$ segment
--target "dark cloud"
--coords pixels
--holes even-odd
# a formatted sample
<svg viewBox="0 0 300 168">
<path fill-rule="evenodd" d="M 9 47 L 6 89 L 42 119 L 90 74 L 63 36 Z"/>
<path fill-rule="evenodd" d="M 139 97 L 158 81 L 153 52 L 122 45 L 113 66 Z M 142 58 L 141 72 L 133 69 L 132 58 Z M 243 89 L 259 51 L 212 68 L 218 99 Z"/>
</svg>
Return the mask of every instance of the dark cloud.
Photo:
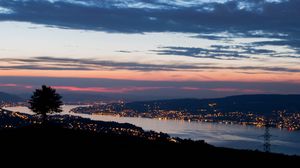
<svg viewBox="0 0 300 168">
<path fill-rule="evenodd" d="M 215 1 L 210 1 L 210 3 L 200 3 L 192 0 L 182 4 L 176 1 L 146 0 L 126 0 L 122 1 L 110 0 L 89 0 L 85 1 L 81 0 L 72 1 L 62 0 L 51 1 L 23 0 L 16 0 L 12 1 L 4 0 L 0 0 L 0 7 L 13 11 L 9 13 L 0 13 L 0 20 L 5 21 L 21 21 L 42 24 L 52 27 L 57 27 L 69 29 L 79 29 L 111 32 L 132 33 L 159 32 L 173 32 L 196 33 L 200 35 L 198 37 L 218 40 L 228 40 L 233 37 L 237 36 L 242 37 L 259 37 L 278 38 L 282 40 L 277 42 L 271 42 L 275 45 L 287 45 L 293 48 L 299 52 L 300 50 L 300 0 L 294 0 L 271 1 L 263 0 L 239 0 L 233 1 L 229 0 L 219 4 Z M 227 31 L 231 36 L 215 36 L 216 33 Z M 271 44 L 269 42 L 263 44 Z"/>
<path fill-rule="evenodd" d="M 288 68 L 281 67 L 259 66 L 219 66 L 216 64 L 207 63 L 197 64 L 198 63 L 190 64 L 150 64 L 130 62 L 123 62 L 105 61 L 89 59 L 58 58 L 54 57 L 35 57 L 33 58 L 24 59 L 14 58 L 5 58 L 1 59 L 2 63 L 6 63 L 10 66 L 0 66 L 0 70 L 14 69 L 45 70 L 130 70 L 147 72 L 150 71 L 184 71 L 189 72 L 207 70 L 230 70 L 251 71 L 253 72 L 258 70 L 268 72 L 300 72 L 300 69 Z M 260 71 L 256 73 L 261 73 Z"/>
<path fill-rule="evenodd" d="M 116 32 L 159 32 L 164 31 L 187 32 L 192 32 L 199 33 L 205 31 L 215 30 L 222 31 L 227 30 L 231 31 L 248 30 L 272 30 L 282 32 L 294 32 L 298 29 L 300 22 L 296 16 L 300 15 L 299 6 L 300 8 L 300 2 L 297 0 L 284 1 L 280 3 L 268 3 L 264 0 L 245 0 L 229 1 L 225 3 L 212 3 L 196 4 L 188 6 L 173 5 L 167 2 L 163 3 L 157 0 L 153 1 L 134 1 L 131 6 L 128 0 L 123 2 L 117 1 L 75 1 L 80 3 L 60 0 L 54 2 L 30 0 L 25 1 L 19 0 L 12 1 L 0 0 L 0 6 L 12 9 L 16 13 L 7 15 L 1 15 L 0 20 L 8 20 L 25 21 L 61 27 L 95 30 L 100 30 Z M 141 2 L 145 3 L 144 8 L 132 8 L 133 5 Z M 151 7 L 152 6 L 158 6 L 154 9 L 145 7 Z M 209 6 L 212 10 L 204 10 Z"/>
<path fill-rule="evenodd" d="M 234 51 L 228 51 L 215 48 L 213 49 L 200 48 L 186 47 L 161 47 L 161 49 L 159 50 L 152 50 L 155 52 L 160 55 L 169 55 L 184 56 L 198 58 L 209 58 L 213 59 L 232 60 L 242 58 L 249 58 L 248 56 L 244 56 L 239 53 L 240 52 Z"/>
<path fill-rule="evenodd" d="M 290 55 L 292 54 L 296 55 L 296 54 L 300 54 L 300 45 L 299 47 L 300 41 L 300 37 L 299 39 L 295 38 L 293 39 L 277 41 L 262 41 L 253 43 L 253 45 L 258 46 L 270 45 L 277 46 L 289 46 L 291 50 L 292 49 L 296 51 L 296 53 L 289 53 Z M 295 58 L 300 58 L 300 56 L 299 55 L 297 56 L 291 56 Z"/>
<path fill-rule="evenodd" d="M 250 45 L 251 46 L 237 45 L 211 45 L 210 48 L 204 48 L 182 47 L 163 47 L 162 46 L 160 50 L 152 50 L 155 52 L 160 55 L 169 55 L 184 56 L 198 58 L 208 58 L 212 59 L 229 60 L 234 60 L 248 58 L 252 58 L 248 55 L 251 54 L 259 54 L 272 55 L 276 53 L 276 52 L 272 50 L 262 49 L 256 49 Z M 242 51 L 237 51 L 237 49 L 241 50 Z"/>
<path fill-rule="evenodd" d="M 45 57 L 35 57 L 33 58 L 20 59 L 18 58 L 5 58 L 1 59 L 2 61 L 14 65 L 6 66 L 0 66 L 0 69 L 38 69 L 43 70 L 47 69 L 52 70 L 105 70 L 126 70 L 147 71 L 166 71 L 189 70 L 198 70 L 199 67 L 195 65 L 181 64 L 160 65 L 158 64 L 148 64 L 132 62 L 123 62 L 105 61 L 89 59 L 79 59 L 67 58 Z M 201 66 L 206 66 L 211 64 L 204 64 Z"/>
<path fill-rule="evenodd" d="M 22 86 L 31 86 L 38 87 L 43 84 L 47 84 L 53 86 L 65 86 L 88 87 L 108 87 L 112 88 L 127 87 L 167 87 L 173 89 L 164 89 L 156 90 L 155 92 L 151 91 L 145 92 L 136 92 L 131 95 L 127 95 L 123 98 L 135 97 L 133 96 L 140 93 L 140 100 L 147 98 L 155 99 L 174 98 L 185 98 L 190 97 L 201 98 L 218 97 L 227 96 L 235 94 L 243 94 L 243 93 L 239 91 L 256 90 L 260 90 L 266 93 L 272 93 L 293 94 L 300 93 L 299 83 L 266 82 L 219 82 L 215 81 L 211 82 L 197 81 L 191 81 L 187 82 L 183 81 L 153 81 L 119 80 L 112 79 L 78 78 L 60 78 L 38 77 L 0 77 L 0 84 L 10 83 L 13 84 L 18 84 Z M 18 89 L 14 87 L 0 87 L 0 90 L 11 93 L 18 93 L 31 92 L 33 88 L 24 90 Z M 200 90 L 195 90 L 181 89 L 184 88 L 200 88 Z M 227 87 L 229 90 L 224 92 L 219 91 L 223 89 L 226 90 Z M 247 92 L 243 92 L 245 94 L 250 94 Z M 81 94 L 77 96 L 82 96 L 82 92 Z M 229 91 L 232 89 L 229 88 L 236 88 Z M 98 94 L 102 95 L 101 93 Z"/>
<path fill-rule="evenodd" d="M 68 66 L 61 67 L 55 66 L 51 67 L 47 66 L 46 68 L 46 66 L 36 65 L 17 65 L 15 66 L 0 66 L 0 70 L 13 70 L 18 69 L 18 70 L 22 69 L 29 70 L 92 70 L 89 68 L 82 67 L 78 66 L 74 66 L 74 65 L 68 67 Z"/>
<path fill-rule="evenodd" d="M 119 50 L 115 52 L 124 53 L 133 53 L 133 51 L 122 50 Z"/>
</svg>

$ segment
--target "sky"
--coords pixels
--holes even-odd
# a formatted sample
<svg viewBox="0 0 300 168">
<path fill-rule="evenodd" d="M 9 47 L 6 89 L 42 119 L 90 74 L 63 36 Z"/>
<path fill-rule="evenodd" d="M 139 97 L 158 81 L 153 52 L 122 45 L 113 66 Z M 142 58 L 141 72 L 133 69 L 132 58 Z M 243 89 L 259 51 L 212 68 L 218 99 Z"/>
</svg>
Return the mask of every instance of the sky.
<svg viewBox="0 0 300 168">
<path fill-rule="evenodd" d="M 43 84 L 51 85 L 62 92 L 137 95 L 158 98 L 171 98 L 194 97 L 200 98 L 217 97 L 242 94 L 300 94 L 300 0 L 142 0 L 0 0 L 0 91 L 19 94 L 29 92 Z"/>
</svg>

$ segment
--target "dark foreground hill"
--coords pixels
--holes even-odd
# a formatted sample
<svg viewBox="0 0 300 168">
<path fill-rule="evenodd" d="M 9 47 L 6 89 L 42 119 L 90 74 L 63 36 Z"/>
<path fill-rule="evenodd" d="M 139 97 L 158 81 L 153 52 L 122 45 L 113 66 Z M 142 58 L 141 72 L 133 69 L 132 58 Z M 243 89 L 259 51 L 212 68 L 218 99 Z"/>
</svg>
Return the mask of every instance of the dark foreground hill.
<svg viewBox="0 0 300 168">
<path fill-rule="evenodd" d="M 0 148 L 2 153 L 18 154 L 20 156 L 25 156 L 31 152 L 33 152 L 35 157 L 79 157 L 82 159 L 95 159 L 113 158 L 118 160 L 122 159 L 129 160 L 147 160 L 147 162 L 151 162 L 164 161 L 176 163 L 189 163 L 199 161 L 206 163 L 206 161 L 234 161 L 269 162 L 276 163 L 274 162 L 290 163 L 300 161 L 300 158 L 295 156 L 289 156 L 278 154 L 270 154 L 256 151 L 238 150 L 223 148 L 219 148 L 209 145 L 202 141 L 194 141 L 177 139 L 177 143 L 164 138 L 153 140 L 149 139 L 149 137 L 142 137 L 131 135 L 121 135 L 105 133 L 99 133 L 80 130 L 74 130 L 51 124 L 46 126 L 33 125 L 20 128 L 0 130 Z"/>
<path fill-rule="evenodd" d="M 288 156 L 280 154 L 270 154 L 256 151 L 228 149 L 215 147 L 202 141 L 183 140 L 178 138 L 172 138 L 167 134 L 144 130 L 131 124 L 126 124 L 111 122 L 95 121 L 78 117 L 66 115 L 55 115 L 48 118 L 51 122 L 45 125 L 38 124 L 40 120 L 38 116 L 33 116 L 5 110 L 0 111 L 0 163 L 6 158 L 13 159 L 13 162 L 18 161 L 23 158 L 27 161 L 32 159 L 36 160 L 43 159 L 47 163 L 51 160 L 61 159 L 64 161 L 75 163 L 79 161 L 92 161 L 101 162 L 113 159 L 117 163 L 136 163 L 142 160 L 146 166 L 151 163 L 179 164 L 188 164 L 193 163 L 198 164 L 231 162 L 236 163 L 243 161 L 249 163 L 268 162 L 275 163 L 279 162 L 286 163 L 300 162 L 300 157 L 294 156 Z"/>
</svg>

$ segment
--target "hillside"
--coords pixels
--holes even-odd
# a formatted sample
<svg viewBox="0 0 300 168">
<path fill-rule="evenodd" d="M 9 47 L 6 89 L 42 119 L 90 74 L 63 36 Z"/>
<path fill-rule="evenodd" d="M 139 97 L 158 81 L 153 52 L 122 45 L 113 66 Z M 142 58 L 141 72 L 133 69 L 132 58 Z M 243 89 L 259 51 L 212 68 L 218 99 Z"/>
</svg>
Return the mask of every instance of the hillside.
<svg viewBox="0 0 300 168">
<path fill-rule="evenodd" d="M 0 126 L 0 143 L 1 153 L 7 156 L 12 156 L 23 153 L 22 157 L 26 157 L 28 152 L 34 152 L 37 158 L 41 157 L 44 159 L 50 157 L 72 158 L 76 157 L 89 160 L 94 159 L 99 160 L 101 158 L 110 158 L 128 160 L 134 160 L 153 159 L 165 162 L 169 159 L 173 163 L 195 163 L 191 160 L 203 161 L 207 164 L 209 160 L 227 162 L 239 160 L 260 162 L 262 161 L 266 162 L 270 161 L 275 162 L 289 163 L 298 162 L 300 157 L 294 156 L 288 156 L 280 154 L 263 153 L 263 152 L 244 150 L 239 150 L 215 147 L 202 141 L 185 140 L 177 138 L 171 138 L 169 135 L 152 131 L 145 131 L 141 128 L 130 124 L 123 124 L 112 122 L 93 121 L 89 119 L 85 119 L 80 117 L 56 115 L 49 117 L 49 122 L 44 125 L 38 124 L 40 119 L 35 116 L 28 115 L 4 110 L 0 111 L 0 115 L 1 121 Z M 27 156 L 32 157 L 32 155 Z"/>
<path fill-rule="evenodd" d="M 243 95 L 239 96 L 234 96 L 222 98 L 212 99 L 184 99 L 162 100 L 152 101 L 134 102 L 125 104 L 125 109 L 130 109 L 134 110 L 138 112 L 145 112 L 152 111 L 156 109 L 165 110 L 170 110 L 185 111 L 194 114 L 199 114 L 200 109 L 204 109 L 209 112 L 215 110 L 222 112 L 231 112 L 235 111 L 244 112 L 251 112 L 259 114 L 266 114 L 270 113 L 274 110 L 285 110 L 291 112 L 300 112 L 300 95 Z"/>
<path fill-rule="evenodd" d="M 51 155 L 51 152 L 56 152 L 58 156 L 62 155 L 66 157 L 71 156 L 77 153 L 82 156 L 81 159 L 86 158 L 109 158 L 115 155 L 123 159 L 130 159 L 134 156 L 134 159 L 142 159 L 146 157 L 159 158 L 167 158 L 172 156 L 173 159 L 180 159 L 182 160 L 175 163 L 184 163 L 186 161 L 193 159 L 197 159 L 197 161 L 206 161 L 210 160 L 219 161 L 232 161 L 239 160 L 261 162 L 272 161 L 272 163 L 279 161 L 283 163 L 285 162 L 292 163 L 300 160 L 300 158 L 295 156 L 287 156 L 279 154 L 270 154 L 256 151 L 238 150 L 223 148 L 218 148 L 207 144 L 202 141 L 179 140 L 175 143 L 162 138 L 162 139 L 151 140 L 147 138 L 135 136 L 110 134 L 108 133 L 96 133 L 85 131 L 68 129 L 55 125 L 42 126 L 34 125 L 15 129 L 1 130 L 0 133 L 0 145 L 2 152 L 6 152 L 6 150 L 23 151 L 32 150 L 46 156 Z"/>
<path fill-rule="evenodd" d="M 2 92 L 0 92 L 0 103 L 3 102 L 19 102 L 23 101 L 23 99 L 15 95 Z"/>
</svg>

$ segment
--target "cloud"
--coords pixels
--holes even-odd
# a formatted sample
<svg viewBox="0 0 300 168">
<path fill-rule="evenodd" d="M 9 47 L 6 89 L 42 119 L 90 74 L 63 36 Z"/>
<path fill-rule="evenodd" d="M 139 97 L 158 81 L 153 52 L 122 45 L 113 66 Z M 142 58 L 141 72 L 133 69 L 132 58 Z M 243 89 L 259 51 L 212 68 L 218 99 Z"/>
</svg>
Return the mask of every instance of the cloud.
<svg viewBox="0 0 300 168">
<path fill-rule="evenodd" d="M 190 91 L 210 91 L 217 92 L 246 93 L 258 94 L 259 93 L 268 93 L 265 91 L 257 89 L 238 88 L 222 87 L 224 88 L 214 87 L 203 87 L 179 86 L 180 87 L 172 86 L 135 86 L 113 87 L 102 87 L 96 86 L 92 87 L 80 86 L 56 85 L 58 86 L 53 85 L 55 86 L 50 86 L 56 89 L 62 91 L 77 92 L 81 92 L 102 93 L 116 93 L 123 94 L 121 93 L 140 92 L 149 91 L 160 90 L 164 90 L 168 89 L 173 90 L 181 90 L 189 92 Z M 22 89 L 31 90 L 40 86 L 36 85 L 32 85 L 18 84 L 14 84 L 8 83 L 10 84 L 0 84 L 0 87 L 12 87 Z"/>
<path fill-rule="evenodd" d="M 156 0 L 152 1 L 146 0 L 126 0 L 122 1 L 116 0 L 91 0 L 87 1 L 79 0 L 74 1 L 66 0 L 45 0 L 41 1 L 31 0 L 15 0 L 13 1 L 1 0 L 0 5 L 4 8 L 10 9 L 16 12 L 9 15 L 0 16 L 0 20 L 7 20 L 24 21 L 74 29 L 101 30 L 111 32 L 160 32 L 164 31 L 187 32 L 192 32 L 199 33 L 205 31 L 221 31 L 225 29 L 234 30 L 264 30 L 281 32 L 283 31 L 288 32 L 299 27 L 300 21 L 294 16 L 299 16 L 299 10 L 300 4 L 299 0 L 279 1 L 256 0 L 200 1 L 193 0 L 189 2 L 183 1 L 170 1 Z"/>
<path fill-rule="evenodd" d="M 265 93 L 267 92 L 262 90 L 256 89 L 238 88 L 222 87 L 224 88 L 214 87 L 209 87 L 177 86 L 163 86 L 165 85 L 159 86 L 152 86 L 148 85 L 142 86 L 134 86 L 112 87 L 103 87 L 95 86 L 91 87 L 85 86 L 80 86 L 60 85 L 53 85 L 52 87 L 56 89 L 61 91 L 76 92 L 84 92 L 89 93 L 87 92 L 96 93 L 116 93 L 121 94 L 133 92 L 140 92 L 151 91 L 158 90 L 156 91 L 169 89 L 172 90 L 181 90 L 189 92 L 190 91 L 194 92 L 197 91 L 211 91 L 215 92 L 246 93 L 253 93 L 251 94 L 257 93 L 255 94 L 261 93 Z M 8 87 L 17 89 L 21 89 L 25 90 L 30 91 L 35 88 L 39 88 L 39 85 L 34 85 L 32 82 L 31 85 L 25 84 L 0 83 L 0 88 L 2 87 L 6 88 Z"/>
<path fill-rule="evenodd" d="M 6 83 L 0 83 L 0 87 L 16 87 L 17 85 L 18 84 Z"/>
<path fill-rule="evenodd" d="M 12 1 L 0 0 L 0 21 L 21 21 L 45 25 L 51 27 L 56 27 L 70 29 L 77 29 L 126 33 L 167 32 L 172 32 L 195 33 L 200 35 L 194 37 L 216 40 L 229 40 L 235 37 L 260 37 L 277 38 L 282 40 L 275 42 L 263 42 L 259 44 L 286 45 L 298 51 L 299 55 L 300 47 L 300 20 L 298 19 L 300 15 L 300 0 L 193 0 L 189 1 L 143 0 L 53 0 L 16 0 Z M 215 34 L 226 31 L 228 33 L 223 36 L 219 36 Z"/>
<path fill-rule="evenodd" d="M 160 55 L 169 55 L 184 56 L 198 58 L 208 58 L 212 59 L 229 60 L 243 59 L 252 57 L 248 54 L 255 55 L 263 55 L 261 54 L 267 55 L 271 55 L 275 54 L 275 51 L 266 49 L 257 49 L 251 46 L 237 45 L 211 45 L 210 48 L 205 48 L 183 47 L 172 47 L 174 46 L 166 47 L 161 47 L 160 50 L 151 50 L 153 51 Z"/>
<path fill-rule="evenodd" d="M 144 72 L 155 71 L 181 71 L 192 72 L 204 70 L 229 70 L 250 71 L 255 73 L 255 71 L 274 72 L 300 72 L 300 69 L 292 68 L 279 67 L 267 66 L 221 66 L 217 64 L 208 63 L 198 64 L 151 64 L 131 62 L 122 62 L 106 61 L 91 59 L 78 59 L 68 58 L 46 57 L 35 57 L 26 59 L 14 58 L 5 58 L 1 59 L 2 63 L 5 63 L 9 65 L 0 65 L 0 70 L 10 70 L 8 69 L 17 70 L 72 70 L 76 70 L 80 71 L 83 70 L 87 71 L 98 70 L 121 70 L 140 71 Z"/>
<path fill-rule="evenodd" d="M 31 89 L 34 87 L 30 85 L 17 84 L 15 83 L 0 83 L 0 87 L 9 88 L 20 88 L 27 89 Z"/>
<path fill-rule="evenodd" d="M 127 88 L 127 90 L 132 89 L 137 91 L 129 91 L 127 95 L 131 95 L 140 94 L 142 99 L 151 97 L 151 99 L 176 98 L 183 98 L 192 97 L 199 98 L 220 97 L 238 94 L 252 94 L 265 93 L 292 94 L 296 94 L 300 93 L 299 81 L 296 83 L 286 81 L 284 82 L 236 82 L 214 81 L 210 82 L 200 81 L 159 81 L 125 80 L 86 78 L 60 78 L 38 77 L 0 77 L 0 84 L 14 84 L 18 87 L 0 87 L 0 91 L 11 93 L 17 93 L 21 94 L 26 93 L 31 93 L 34 88 L 38 88 L 43 84 L 47 84 L 52 86 L 71 87 L 75 88 L 67 88 L 59 90 L 61 93 L 70 92 L 78 92 L 82 93 L 85 92 L 93 94 L 94 88 L 103 88 L 111 90 L 116 89 Z M 23 86 L 31 86 L 31 89 L 27 89 Z M 133 88 L 141 88 L 140 91 Z M 75 91 L 69 91 L 65 89 L 70 89 Z M 103 93 L 95 93 L 96 94 L 105 94 Z M 90 90 L 89 92 L 83 90 Z M 76 91 L 77 90 L 81 90 L 83 91 Z"/>
<path fill-rule="evenodd" d="M 91 70 L 90 68 L 86 67 L 82 67 L 74 65 L 67 66 L 69 65 L 65 64 L 63 65 L 65 66 L 58 66 L 54 65 L 50 66 L 36 65 L 32 65 L 28 64 L 26 65 L 22 65 L 6 66 L 0 66 L 0 70 Z"/>
<path fill-rule="evenodd" d="M 222 87 L 218 88 L 207 88 L 191 87 L 183 87 L 180 89 L 188 91 L 206 91 L 204 90 L 208 91 L 223 92 L 229 92 L 234 93 L 232 92 L 241 93 L 247 94 L 245 93 L 258 94 L 267 93 L 267 91 L 258 89 L 251 89 L 243 88 L 245 89 L 237 88 L 229 88 L 231 87 L 226 88 Z"/>
<path fill-rule="evenodd" d="M 254 46 L 261 46 L 270 45 L 275 47 L 276 48 L 278 46 L 289 46 L 290 50 L 291 49 L 295 51 L 292 53 L 286 53 L 289 54 L 284 57 L 289 58 L 300 58 L 300 37 L 299 40 L 296 36 L 296 38 L 287 40 L 271 41 L 262 41 L 253 43 Z M 278 55 L 272 55 L 275 57 L 281 57 Z"/>
<path fill-rule="evenodd" d="M 150 91 L 164 89 L 171 89 L 174 87 L 158 86 L 137 86 L 117 87 L 102 87 L 96 86 L 92 87 L 74 86 L 58 85 L 56 86 L 51 86 L 54 88 L 58 90 L 64 91 L 77 92 L 83 92 L 102 93 L 124 93 L 135 92 Z M 24 89 L 28 91 L 28 89 L 33 90 L 31 89 L 37 88 L 40 86 L 38 85 L 34 85 L 32 82 L 30 85 L 26 84 L 22 84 L 4 83 L 0 83 L 0 88 L 11 88 L 24 90 Z"/>
<path fill-rule="evenodd" d="M 122 50 L 118 50 L 114 52 L 123 53 L 133 53 L 133 51 Z"/>
<path fill-rule="evenodd" d="M 0 64 L 0 69 L 19 69 L 42 70 L 123 70 L 146 71 L 167 71 L 188 70 L 197 70 L 199 67 L 195 65 L 181 64 L 171 64 L 167 65 L 151 64 L 131 62 L 124 62 L 106 61 L 91 59 L 78 59 L 68 58 L 46 57 L 35 57 L 31 58 L 24 59 L 16 58 L 5 58 L 1 59 L 2 63 L 10 64 L 1 66 Z M 205 65 L 211 65 L 206 63 Z"/>
<path fill-rule="evenodd" d="M 14 11 L 8 8 L 2 7 L 0 5 L 0 14 L 4 15 L 13 14 L 14 12 Z"/>
<path fill-rule="evenodd" d="M 121 93 L 136 92 L 147 91 L 156 90 L 165 89 L 169 89 L 172 87 L 127 87 L 115 88 L 97 87 L 86 87 L 68 86 L 53 86 L 53 88 L 60 90 L 70 91 L 75 92 L 84 92 L 101 93 Z"/>
</svg>

